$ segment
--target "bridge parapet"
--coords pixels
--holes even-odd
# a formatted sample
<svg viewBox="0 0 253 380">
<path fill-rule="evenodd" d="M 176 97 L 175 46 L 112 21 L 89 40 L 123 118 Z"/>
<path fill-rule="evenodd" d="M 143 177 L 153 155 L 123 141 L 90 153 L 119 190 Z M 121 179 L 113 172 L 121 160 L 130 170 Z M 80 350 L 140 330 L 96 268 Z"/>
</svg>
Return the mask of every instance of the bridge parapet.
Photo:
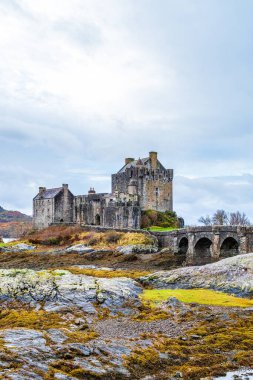
<svg viewBox="0 0 253 380">
<path fill-rule="evenodd" d="M 157 238 L 161 248 L 169 248 L 175 254 L 185 255 L 185 259 L 186 263 L 191 264 L 206 263 L 219 260 L 221 258 L 232 256 L 241 253 L 253 252 L 253 226 L 248 227 L 240 226 L 195 226 L 176 230 L 153 233 Z"/>
</svg>

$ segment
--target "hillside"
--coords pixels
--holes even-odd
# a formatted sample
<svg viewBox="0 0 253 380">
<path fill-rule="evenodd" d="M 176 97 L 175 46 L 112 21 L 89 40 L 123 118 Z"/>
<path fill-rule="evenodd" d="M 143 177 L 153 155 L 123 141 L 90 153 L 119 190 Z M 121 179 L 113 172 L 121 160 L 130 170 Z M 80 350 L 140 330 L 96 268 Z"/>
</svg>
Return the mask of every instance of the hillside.
<svg viewBox="0 0 253 380">
<path fill-rule="evenodd" d="M 14 238 L 22 236 L 25 232 L 29 231 L 32 227 L 32 217 L 22 213 L 18 211 L 9 211 L 0 206 L 0 237 L 10 238 Z"/>
<path fill-rule="evenodd" d="M 22 213 L 18 211 L 9 211 L 0 206 L 0 223 L 13 222 L 28 222 L 32 220 L 32 217 Z"/>
</svg>

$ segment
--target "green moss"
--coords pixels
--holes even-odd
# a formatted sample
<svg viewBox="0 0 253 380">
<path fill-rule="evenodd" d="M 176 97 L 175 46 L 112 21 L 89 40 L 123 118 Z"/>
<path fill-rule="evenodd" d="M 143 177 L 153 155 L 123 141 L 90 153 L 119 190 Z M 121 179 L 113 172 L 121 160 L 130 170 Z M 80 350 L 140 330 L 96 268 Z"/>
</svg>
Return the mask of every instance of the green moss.
<svg viewBox="0 0 253 380">
<path fill-rule="evenodd" d="M 145 339 L 149 338 L 152 343 L 147 349 L 145 348 L 136 347 L 128 357 L 125 357 L 125 364 L 131 372 L 133 378 L 139 378 L 144 377 L 149 374 L 157 374 L 158 366 L 167 377 L 160 377 L 160 379 L 166 379 L 172 377 L 177 371 L 182 372 L 184 379 L 199 379 L 203 377 L 221 375 L 225 373 L 229 370 L 239 368 L 243 366 L 252 367 L 252 353 L 253 315 L 248 313 L 243 318 L 230 315 L 229 321 L 217 317 L 215 321 L 209 322 L 204 320 L 198 324 L 198 326 L 184 332 L 184 339 L 178 338 L 171 338 L 165 335 L 157 334 L 146 334 Z M 204 336 L 199 336 L 197 340 L 194 337 L 202 331 L 204 331 Z M 158 357 L 157 353 L 163 353 L 162 360 Z"/>
<path fill-rule="evenodd" d="M 170 297 L 176 297 L 180 301 L 187 303 L 196 303 L 206 305 L 212 305 L 228 307 L 253 307 L 253 300 L 242 298 L 237 297 L 220 292 L 210 290 L 206 289 L 151 289 L 153 290 L 146 289 L 140 296 L 143 301 L 150 301 L 153 306 L 162 302 L 166 300 Z"/>
<path fill-rule="evenodd" d="M 64 331 L 65 334 L 68 338 L 67 342 L 70 343 L 85 343 L 90 340 L 97 338 L 99 335 L 99 334 L 93 331 L 85 330 L 87 331 Z"/>
<path fill-rule="evenodd" d="M 51 312 L 46 312 L 42 310 L 37 311 L 33 310 L 26 310 L 22 309 L 18 310 L 10 309 L 5 309 L 0 312 L 0 328 L 9 328 L 10 326 L 13 328 L 18 328 L 41 329 L 56 328 L 65 327 L 66 323 L 59 314 Z"/>
<path fill-rule="evenodd" d="M 125 270 L 113 270 L 94 269 L 84 268 L 70 267 L 66 267 L 68 268 L 64 268 L 73 274 L 78 275 L 84 275 L 101 278 L 110 278 L 125 277 L 135 279 L 150 274 L 150 272 L 145 271 Z"/>
</svg>

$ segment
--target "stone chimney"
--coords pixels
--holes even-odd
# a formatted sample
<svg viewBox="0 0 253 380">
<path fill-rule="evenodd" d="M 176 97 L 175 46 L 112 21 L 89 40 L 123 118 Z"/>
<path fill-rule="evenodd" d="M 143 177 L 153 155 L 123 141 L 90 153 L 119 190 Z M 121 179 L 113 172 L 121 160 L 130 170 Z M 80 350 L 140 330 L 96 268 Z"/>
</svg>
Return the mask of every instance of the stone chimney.
<svg viewBox="0 0 253 380">
<path fill-rule="evenodd" d="M 125 158 L 125 165 L 129 164 L 130 162 L 134 161 L 134 158 Z"/>
<path fill-rule="evenodd" d="M 154 151 L 150 152 L 149 153 L 149 157 L 151 161 L 151 168 L 154 170 L 158 169 L 157 168 L 157 152 L 152 152 Z"/>
<path fill-rule="evenodd" d="M 44 195 L 42 194 L 46 191 L 46 187 L 39 187 L 39 195 Z"/>
<path fill-rule="evenodd" d="M 68 190 L 68 184 L 62 184 L 62 189 L 63 187 L 64 192 Z"/>
</svg>

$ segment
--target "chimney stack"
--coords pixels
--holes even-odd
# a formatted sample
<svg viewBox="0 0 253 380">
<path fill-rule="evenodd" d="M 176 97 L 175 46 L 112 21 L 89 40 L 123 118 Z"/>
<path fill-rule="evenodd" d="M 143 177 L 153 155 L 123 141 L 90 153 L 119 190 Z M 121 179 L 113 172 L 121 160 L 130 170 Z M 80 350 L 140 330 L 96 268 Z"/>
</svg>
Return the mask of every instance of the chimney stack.
<svg viewBox="0 0 253 380">
<path fill-rule="evenodd" d="M 68 184 L 62 184 L 62 187 L 65 195 L 66 194 L 68 193 Z"/>
<path fill-rule="evenodd" d="M 130 162 L 134 161 L 134 158 L 125 158 L 125 165 L 129 164 Z"/>
<path fill-rule="evenodd" d="M 158 169 L 157 168 L 157 152 L 152 152 L 154 151 L 150 152 L 149 153 L 149 157 L 151 161 L 151 168 L 154 170 Z"/>
<path fill-rule="evenodd" d="M 46 191 L 46 187 L 39 187 L 39 194 L 41 195 Z"/>
</svg>

